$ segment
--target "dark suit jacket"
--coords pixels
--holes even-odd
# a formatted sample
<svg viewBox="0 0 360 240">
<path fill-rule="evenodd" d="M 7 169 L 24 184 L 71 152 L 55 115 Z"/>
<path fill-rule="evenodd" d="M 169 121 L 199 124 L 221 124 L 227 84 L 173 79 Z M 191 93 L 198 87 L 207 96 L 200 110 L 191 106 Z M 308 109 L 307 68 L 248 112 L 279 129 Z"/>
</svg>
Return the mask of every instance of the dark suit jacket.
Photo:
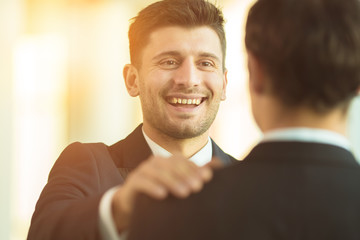
<svg viewBox="0 0 360 240">
<path fill-rule="evenodd" d="M 48 182 L 44 188 L 37 203 L 35 211 L 32 218 L 30 229 L 28 235 L 28 239 L 34 239 L 38 240 L 47 239 L 52 240 L 59 239 L 63 240 L 100 239 L 98 210 L 101 197 L 108 189 L 123 183 L 129 172 L 149 157 L 152 153 L 143 136 L 141 125 L 126 138 L 111 146 L 107 146 L 101 143 L 81 144 L 83 143 L 74 143 L 68 146 L 62 153 L 54 165 L 49 175 Z M 213 156 L 217 156 L 226 164 L 237 161 L 225 153 L 212 141 L 213 152 Z"/>
<path fill-rule="evenodd" d="M 324 144 L 293 142 L 269 142 L 258 144 L 243 161 L 216 172 L 212 181 L 204 187 L 203 191 L 184 200 L 170 198 L 161 203 L 143 196 L 138 199 L 137 206 L 130 231 L 128 240 L 154 239 L 159 240 L 202 240 L 222 239 L 279 240 L 309 239 L 316 240 L 325 239 L 360 240 L 360 167 L 350 152 L 339 147 Z"/>
</svg>

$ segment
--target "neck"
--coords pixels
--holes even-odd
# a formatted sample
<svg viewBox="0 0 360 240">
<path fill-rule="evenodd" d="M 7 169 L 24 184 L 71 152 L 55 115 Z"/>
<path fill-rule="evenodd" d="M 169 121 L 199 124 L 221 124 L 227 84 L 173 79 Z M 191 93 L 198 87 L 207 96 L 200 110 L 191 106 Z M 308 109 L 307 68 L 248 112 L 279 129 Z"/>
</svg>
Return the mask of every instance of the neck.
<svg viewBox="0 0 360 240">
<path fill-rule="evenodd" d="M 146 134 L 150 139 L 169 152 L 174 155 L 181 155 L 186 158 L 190 158 L 204 147 L 207 143 L 209 134 L 209 130 L 202 134 L 202 135 L 191 138 L 180 139 L 172 137 L 163 133 L 148 127 L 145 123 L 142 128 Z"/>
<path fill-rule="evenodd" d="M 331 131 L 336 132 L 342 135 L 346 136 L 346 125 L 347 119 L 342 109 L 335 109 L 325 114 L 318 113 L 307 107 L 287 108 L 280 105 L 272 105 L 274 106 L 263 108 L 265 109 L 263 119 L 265 119 L 261 125 L 263 132 L 284 128 L 288 128 L 301 127 L 322 129 Z"/>
</svg>

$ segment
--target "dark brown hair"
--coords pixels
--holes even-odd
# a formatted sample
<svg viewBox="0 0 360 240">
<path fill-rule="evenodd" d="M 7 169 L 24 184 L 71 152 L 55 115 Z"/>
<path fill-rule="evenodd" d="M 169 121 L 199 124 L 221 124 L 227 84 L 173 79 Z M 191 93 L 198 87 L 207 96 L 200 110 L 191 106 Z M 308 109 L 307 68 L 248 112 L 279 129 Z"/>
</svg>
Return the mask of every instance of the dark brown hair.
<svg viewBox="0 0 360 240">
<path fill-rule="evenodd" d="M 258 0 L 249 11 L 246 27 L 246 34 L 245 41 L 247 49 L 257 58 L 264 68 L 271 81 L 272 91 L 281 101 L 291 107 L 302 105 L 307 105 L 317 112 L 326 112 L 339 105 L 348 106 L 350 99 L 356 95 L 356 91 L 360 85 L 360 5 L 358 0 Z"/>
<path fill-rule="evenodd" d="M 133 18 L 133 22 L 130 26 L 129 31 L 129 42 L 131 63 L 138 67 L 141 65 L 140 57 L 143 49 L 147 44 L 150 33 L 161 27 L 170 26 L 178 26 L 190 28 L 193 27 L 207 26 L 213 29 L 219 37 L 222 49 L 223 57 L 223 67 L 225 67 L 226 41 L 224 27 L 224 18 L 221 10 L 211 3 L 204 0 L 163 0 L 152 4 L 140 11 L 137 17 Z"/>
</svg>

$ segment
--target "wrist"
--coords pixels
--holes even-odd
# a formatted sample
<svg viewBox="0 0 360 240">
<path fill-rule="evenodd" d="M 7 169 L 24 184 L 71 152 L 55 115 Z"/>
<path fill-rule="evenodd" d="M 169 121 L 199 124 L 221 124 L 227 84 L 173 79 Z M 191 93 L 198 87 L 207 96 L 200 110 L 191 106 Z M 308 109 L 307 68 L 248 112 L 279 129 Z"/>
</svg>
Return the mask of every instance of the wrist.
<svg viewBox="0 0 360 240">
<path fill-rule="evenodd" d="M 125 202 L 123 199 L 123 188 L 120 188 L 114 195 L 112 199 L 111 206 L 112 217 L 116 226 L 118 233 L 121 233 L 128 228 L 130 216 L 130 209 L 125 207 Z"/>
</svg>

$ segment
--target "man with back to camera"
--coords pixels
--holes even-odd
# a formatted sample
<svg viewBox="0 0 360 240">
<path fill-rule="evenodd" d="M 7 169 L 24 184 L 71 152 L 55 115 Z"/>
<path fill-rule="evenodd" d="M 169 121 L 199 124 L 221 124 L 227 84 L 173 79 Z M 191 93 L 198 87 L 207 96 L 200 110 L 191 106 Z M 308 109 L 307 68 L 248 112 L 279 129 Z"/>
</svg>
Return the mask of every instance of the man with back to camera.
<svg viewBox="0 0 360 240">
<path fill-rule="evenodd" d="M 152 239 L 192 240 L 205 239 L 260 239 L 264 240 L 295 239 L 325 239 L 360 240 L 360 168 L 350 150 L 350 144 L 346 138 L 347 112 L 352 99 L 359 93 L 360 77 L 360 2 L 356 0 L 258 0 L 250 9 L 247 21 L 245 42 L 248 54 L 249 84 L 253 116 L 264 135 L 262 140 L 243 161 L 215 172 L 212 181 L 204 186 L 202 191 L 183 200 L 170 198 L 160 203 L 145 196 L 139 197 L 135 210 L 129 232 L 129 240 Z"/>
<path fill-rule="evenodd" d="M 66 148 L 54 165 L 50 173 L 48 182 L 40 196 L 31 223 L 28 239 L 117 239 L 125 233 L 132 213 L 134 196 L 138 193 L 143 193 L 160 200 L 170 194 L 183 199 L 191 193 L 199 191 L 204 183 L 212 177 L 212 172 L 208 163 L 215 157 L 219 158 L 224 165 L 237 161 L 222 151 L 209 137 L 209 128 L 215 118 L 220 102 L 225 99 L 227 80 L 224 60 L 226 45 L 222 12 L 212 4 L 203 0 L 163 0 L 150 5 L 141 11 L 130 26 L 129 32 L 131 64 L 125 66 L 123 72 L 128 93 L 133 97 L 140 96 L 144 122 L 126 138 L 113 145 L 73 143 Z"/>
</svg>

